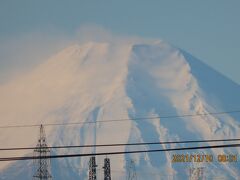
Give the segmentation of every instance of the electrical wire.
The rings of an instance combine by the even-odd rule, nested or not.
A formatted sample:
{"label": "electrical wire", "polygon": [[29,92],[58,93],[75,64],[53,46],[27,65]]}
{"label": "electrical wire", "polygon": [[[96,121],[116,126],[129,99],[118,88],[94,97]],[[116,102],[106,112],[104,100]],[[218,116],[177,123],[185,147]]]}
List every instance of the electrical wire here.
{"label": "electrical wire", "polygon": [[217,115],[232,114],[236,113],[240,113],[240,110],[235,110],[231,111],[214,112],[204,113],[191,114],[179,115],[172,115],[164,116],[146,117],[129,118],[117,119],[112,119],[97,121],[92,121],[82,122],[84,121],[78,122],[59,123],[52,123],[38,124],[34,124],[16,125],[12,125],[0,126],[0,128],[21,128],[34,127],[38,127],[42,125],[45,126],[65,126],[74,125],[89,124],[106,123],[115,122],[134,121],[150,120],[159,119],[171,119],[178,118],[195,117],[202,116]]}
{"label": "electrical wire", "polygon": [[204,146],[198,147],[200,146],[189,147],[177,148],[161,149],[143,150],[129,151],[125,151],[107,152],[92,153],[80,154],[68,154],[44,156],[29,156],[23,157],[25,156],[19,157],[12,157],[0,158],[0,161],[16,161],[23,160],[42,159],[49,159],[63,158],[80,157],[99,156],[115,155],[126,154],[146,153],[164,152],[175,151],[197,150],[200,149],[210,149],[227,148],[240,147],[240,144],[229,144],[225,145],[220,145],[208,146]]}
{"label": "electrical wire", "polygon": [[[108,144],[99,144],[93,145],[95,144],[89,145],[81,145],[63,146],[49,146],[43,148],[56,149],[64,149],[75,148],[79,148],[98,147],[108,147],[127,146],[138,146],[149,145],[153,145],[172,144],[181,144],[200,143],[204,143],[221,142],[240,141],[240,139],[210,139],[208,140],[194,140],[176,141],[170,141],[156,142],[152,142],[134,143],[126,143]],[[7,151],[24,150],[39,149],[42,147],[15,147],[13,148],[0,148],[0,151]]]}

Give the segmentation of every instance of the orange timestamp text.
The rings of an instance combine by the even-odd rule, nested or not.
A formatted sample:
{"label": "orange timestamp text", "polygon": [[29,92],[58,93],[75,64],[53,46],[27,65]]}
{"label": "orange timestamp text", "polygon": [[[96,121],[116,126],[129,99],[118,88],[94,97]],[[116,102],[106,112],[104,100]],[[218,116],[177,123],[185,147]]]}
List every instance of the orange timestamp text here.
{"label": "orange timestamp text", "polygon": [[238,156],[233,154],[222,154],[215,156],[211,154],[173,154],[172,157],[172,163],[211,163],[215,161],[219,162],[220,163],[229,163],[238,162]]}

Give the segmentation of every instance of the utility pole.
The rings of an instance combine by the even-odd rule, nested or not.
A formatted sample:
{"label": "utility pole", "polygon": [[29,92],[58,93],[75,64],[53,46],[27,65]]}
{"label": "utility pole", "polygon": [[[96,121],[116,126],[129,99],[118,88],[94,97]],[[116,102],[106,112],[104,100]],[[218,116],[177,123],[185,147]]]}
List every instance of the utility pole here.
{"label": "utility pole", "polygon": [[104,173],[104,180],[111,180],[111,170],[110,163],[110,159],[106,157],[104,160],[104,167],[103,165]]}
{"label": "utility pole", "polygon": [[97,167],[96,163],[96,159],[94,156],[90,158],[89,165],[89,178],[87,179],[92,180],[96,180],[97,179],[96,172],[96,167]]}
{"label": "utility pole", "polygon": [[135,164],[134,160],[130,160],[129,162],[128,160],[127,167],[127,180],[137,180],[137,178]]}
{"label": "utility pole", "polygon": [[39,159],[34,159],[34,171],[33,180],[52,180],[51,171],[50,159],[48,158],[47,160],[46,156],[50,156],[50,149],[48,148],[45,134],[43,125],[41,125],[40,128],[40,134],[36,148],[34,150],[34,157],[39,157]]}

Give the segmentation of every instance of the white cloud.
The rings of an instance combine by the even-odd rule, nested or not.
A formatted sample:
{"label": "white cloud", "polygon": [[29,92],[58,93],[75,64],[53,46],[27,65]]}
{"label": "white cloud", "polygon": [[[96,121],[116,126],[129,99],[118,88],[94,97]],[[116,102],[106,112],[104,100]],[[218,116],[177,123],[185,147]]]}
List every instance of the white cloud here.
{"label": "white cloud", "polygon": [[[14,77],[28,70],[45,61],[51,56],[55,54],[59,51],[74,43],[83,44],[90,41],[97,42],[102,42],[119,43],[128,41],[129,42],[135,42],[139,41],[143,42],[143,39],[136,37],[130,36],[132,37],[113,34],[107,29],[101,26],[92,24],[86,24],[78,28],[75,33],[71,34],[72,35],[63,33],[56,29],[52,29],[39,32],[32,32],[20,35],[16,37],[7,37],[3,40],[0,41],[0,84],[5,82]],[[144,41],[150,41],[145,39]]]}
{"label": "white cloud", "polygon": [[65,47],[72,42],[71,38],[61,33],[56,31],[57,32],[33,32],[15,37],[7,37],[0,42],[0,84],[12,77],[17,75],[22,72],[27,70],[32,67],[42,62],[50,56]]}

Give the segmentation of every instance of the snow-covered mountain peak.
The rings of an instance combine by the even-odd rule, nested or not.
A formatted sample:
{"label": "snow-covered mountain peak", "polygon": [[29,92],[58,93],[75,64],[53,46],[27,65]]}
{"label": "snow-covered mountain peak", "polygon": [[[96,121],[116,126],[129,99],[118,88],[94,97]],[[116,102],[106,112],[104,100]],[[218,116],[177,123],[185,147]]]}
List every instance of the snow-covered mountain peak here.
{"label": "snow-covered mountain peak", "polygon": [[[189,54],[162,41],[149,42],[115,41],[111,42],[92,42],[81,44],[74,44],[58,53],[30,71],[5,84],[0,85],[0,105],[1,125],[5,125],[86,122],[99,122],[88,124],[81,124],[74,126],[56,126],[46,127],[49,145],[66,145],[141,142],[165,141],[194,139],[216,139],[240,137],[238,115],[185,117],[139,121],[130,120],[105,123],[100,121],[109,120],[115,120],[141,117],[164,116],[176,116],[184,114],[191,114],[233,110],[240,106],[239,85],[228,79]],[[141,154],[117,156],[111,156],[112,170],[118,170],[122,173],[113,173],[114,179],[125,179],[127,159],[135,159],[137,172],[146,171],[141,178],[146,179],[149,174],[154,174],[151,179],[161,179],[163,173],[171,174],[168,179],[175,177],[187,178],[187,172],[182,173],[187,165],[176,165],[171,163],[171,153],[164,153],[148,154]],[[38,133],[38,128],[1,129],[0,140],[1,147],[22,146],[35,146]],[[74,158],[76,159],[54,160],[53,165],[53,175],[56,179],[60,179],[81,177],[86,179],[88,158]],[[13,180],[16,176],[25,178],[26,171],[30,171],[27,166],[19,168],[19,164],[11,164],[7,169],[6,164],[0,163],[2,177],[11,172]],[[234,165],[213,164],[208,167],[210,175],[223,172],[226,177],[231,178],[237,175]],[[111,151],[116,150],[121,151],[135,149],[127,147],[109,148],[63,150],[56,151],[52,153],[82,153]],[[152,146],[143,146],[136,149],[147,149],[156,148]],[[175,145],[167,146],[163,145],[157,148],[176,147]],[[213,151],[206,152],[216,154],[225,150]],[[14,155],[23,155],[31,152],[20,152]],[[98,156],[97,160],[100,164],[103,158]],[[12,173],[18,167],[17,173]],[[232,152],[239,152],[236,148]],[[5,156],[10,155],[6,151]],[[65,171],[60,170],[65,167]]]}

